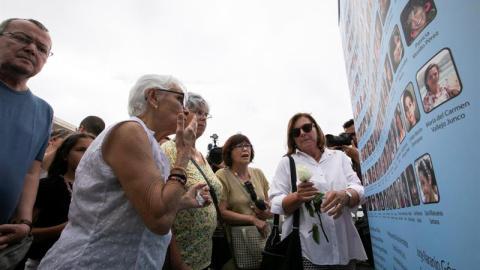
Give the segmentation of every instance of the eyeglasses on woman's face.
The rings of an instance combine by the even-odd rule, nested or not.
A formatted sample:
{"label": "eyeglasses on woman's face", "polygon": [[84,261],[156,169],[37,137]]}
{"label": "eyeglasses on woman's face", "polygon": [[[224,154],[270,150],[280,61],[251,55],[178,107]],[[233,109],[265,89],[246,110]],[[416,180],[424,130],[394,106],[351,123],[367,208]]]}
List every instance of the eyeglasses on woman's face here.
{"label": "eyeglasses on woman's face", "polygon": [[248,149],[246,150],[250,150],[252,149],[252,145],[246,143],[244,144],[238,144],[233,147],[238,151],[243,151],[244,148]]}
{"label": "eyeglasses on woman's face", "polygon": [[[176,94],[178,102],[181,103],[184,108],[186,104],[185,96],[185,93],[171,90],[167,90],[159,88],[153,88],[154,90],[159,91],[171,93]],[[149,98],[145,97],[145,101],[146,100]]]}
{"label": "eyeglasses on woman's face", "polygon": [[213,116],[208,113],[209,112],[204,112],[204,111],[200,109],[196,110],[196,109],[189,110],[191,111],[191,112],[196,114],[198,118],[199,117],[205,117],[207,119],[211,119],[212,117]]}
{"label": "eyeglasses on woman's face", "polygon": [[315,125],[316,124],[310,123],[308,123],[303,125],[299,128],[295,128],[289,133],[295,138],[300,136],[302,129],[304,132],[305,133],[309,133]]}

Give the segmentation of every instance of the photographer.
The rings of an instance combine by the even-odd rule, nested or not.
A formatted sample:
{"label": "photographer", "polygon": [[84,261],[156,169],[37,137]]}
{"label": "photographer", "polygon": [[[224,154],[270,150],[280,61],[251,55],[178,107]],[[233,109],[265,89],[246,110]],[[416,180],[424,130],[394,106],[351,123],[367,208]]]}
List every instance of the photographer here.
{"label": "photographer", "polygon": [[343,124],[344,132],[337,136],[329,134],[325,135],[326,139],[326,144],[327,148],[334,150],[339,150],[343,151],[346,155],[352,159],[352,168],[356,173],[358,177],[362,180],[361,174],[360,163],[359,152],[357,148],[357,140],[353,118]]}
{"label": "photographer", "polygon": [[[359,153],[357,147],[357,139],[355,129],[354,121],[355,120],[351,119],[343,124],[344,132],[350,136],[351,140],[351,145],[342,145],[341,148],[347,156],[351,158],[352,162],[352,166],[363,185],[363,179],[362,179],[360,163]],[[358,220],[355,224],[360,236],[365,250],[367,254],[369,264],[374,266],[373,255],[370,237],[368,218],[366,210],[366,205],[362,205],[362,208],[364,216]]]}
{"label": "photographer", "polygon": [[343,124],[344,132],[349,135],[350,135],[351,141],[351,145],[342,145],[341,148],[345,153],[346,155],[352,159],[352,166],[357,175],[363,183],[361,175],[360,163],[359,152],[357,148],[357,139],[355,129],[354,121],[355,120],[351,119],[349,120]]}
{"label": "photographer", "polygon": [[218,136],[216,133],[209,137],[212,138],[214,143],[213,145],[211,144],[208,145],[208,149],[209,151],[207,156],[207,160],[213,171],[214,172],[215,172],[220,169],[225,167],[223,160],[222,153],[222,147],[218,147],[217,144]]}

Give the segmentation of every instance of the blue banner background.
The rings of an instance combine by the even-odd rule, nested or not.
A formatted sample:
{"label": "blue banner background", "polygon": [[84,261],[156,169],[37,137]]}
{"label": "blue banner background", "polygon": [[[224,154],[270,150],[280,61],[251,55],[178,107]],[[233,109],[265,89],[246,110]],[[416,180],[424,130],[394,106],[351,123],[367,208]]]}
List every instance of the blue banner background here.
{"label": "blue banner background", "polygon": [[[480,64],[480,6],[476,0],[454,1],[424,1],[430,8],[435,7],[435,15],[409,46],[403,30],[401,14],[409,1],[340,1],[340,28],[344,45],[346,68],[349,82],[352,104],[362,162],[362,171],[366,194],[370,199],[368,211],[376,269],[477,269],[477,260],[480,254],[479,231],[480,212],[477,202],[479,174],[477,169],[479,148],[478,143],[480,108],[479,78]],[[417,82],[417,72],[422,81],[425,67],[441,52],[445,53],[449,50],[455,66],[443,65],[450,68],[440,71],[440,79],[445,83],[445,78],[457,74],[461,92],[427,113],[422,106],[422,96],[426,94],[423,81]],[[406,120],[401,99],[404,91],[411,82],[420,118],[408,132],[405,127],[405,137],[394,154],[387,152],[395,146],[392,132],[399,138],[399,130],[396,126],[395,111],[399,103],[404,128]],[[415,162],[425,155],[429,154],[438,188],[439,202],[423,203],[419,175]],[[394,189],[398,178],[402,184],[402,175],[410,164],[414,167],[416,188],[420,194],[420,205],[413,205],[408,180],[406,193]],[[400,34],[404,53],[396,71],[391,63],[393,55],[390,49],[390,42],[396,26]],[[390,65],[393,77],[390,91],[384,62]],[[378,194],[385,195],[379,207],[372,206],[372,198]],[[386,2],[390,2],[383,21],[381,5]],[[394,194],[403,194],[404,206],[401,198]],[[368,152],[370,142],[372,151]]]}

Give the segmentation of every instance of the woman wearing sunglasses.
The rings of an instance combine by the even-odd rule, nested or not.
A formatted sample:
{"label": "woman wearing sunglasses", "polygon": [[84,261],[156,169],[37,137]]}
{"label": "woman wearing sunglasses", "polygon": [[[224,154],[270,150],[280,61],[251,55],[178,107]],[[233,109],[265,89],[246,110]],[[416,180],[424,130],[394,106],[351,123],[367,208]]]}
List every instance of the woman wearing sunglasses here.
{"label": "woman wearing sunglasses", "polygon": [[[219,208],[224,222],[231,226],[240,225],[255,225],[259,233],[266,241],[269,231],[266,220],[274,217],[270,210],[270,204],[268,198],[269,183],[260,169],[247,166],[252,162],[254,155],[254,150],[249,138],[241,134],[237,134],[232,136],[225,142],[222,153],[224,162],[227,167],[217,171],[216,174],[223,186],[223,196],[219,204]],[[237,269],[237,266],[230,262],[227,269]]]}
{"label": "woman wearing sunglasses", "polygon": [[[327,149],[325,136],[316,121],[310,114],[298,113],[290,119],[287,132],[288,155],[293,157],[297,170],[301,164],[306,166],[313,176],[308,181],[304,182],[297,180],[297,192],[291,193],[290,163],[287,157],[282,158],[277,168],[270,192],[270,199],[272,206],[271,212],[287,216],[282,229],[282,239],[292,232],[293,213],[296,209],[300,209],[300,237],[302,244],[303,269],[355,269],[356,260],[363,260],[367,258],[360,238],[353,223],[352,214],[356,212],[359,203],[365,203],[364,190],[359,179],[353,170],[347,156],[341,151]],[[312,201],[316,195],[321,193],[325,195],[321,204],[321,213],[311,217],[304,203]],[[324,230],[314,236],[313,228],[321,226]]]}

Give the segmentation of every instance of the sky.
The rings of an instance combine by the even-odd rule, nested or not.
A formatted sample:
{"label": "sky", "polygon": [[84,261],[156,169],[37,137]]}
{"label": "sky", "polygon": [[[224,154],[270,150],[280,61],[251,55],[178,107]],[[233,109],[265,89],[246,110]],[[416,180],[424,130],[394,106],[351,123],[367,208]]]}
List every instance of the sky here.
{"label": "sky", "polygon": [[274,0],[217,1],[211,0],[130,0],[124,1],[102,0],[51,0],[47,1],[19,0],[0,0],[0,20],[13,17],[37,19],[48,28],[53,42],[53,56],[49,58],[42,71],[29,81],[28,86],[38,96],[46,100],[54,108],[55,116],[76,126],[88,115],[98,115],[109,125],[128,118],[127,107],[128,94],[135,81],[143,74],[170,74],[182,81],[189,91],[202,95],[209,104],[211,117],[204,135],[197,140],[196,148],[206,155],[208,144],[212,142],[211,135],[215,133],[219,136],[219,147],[232,135],[239,133],[246,135],[254,145],[255,157],[251,166],[262,169],[267,179],[272,180],[279,161],[286,152],[286,132],[288,121],[297,111],[311,113],[326,134],[337,134],[343,131],[342,124],[352,116],[343,52],[338,24],[337,0],[302,0],[294,1]]}

